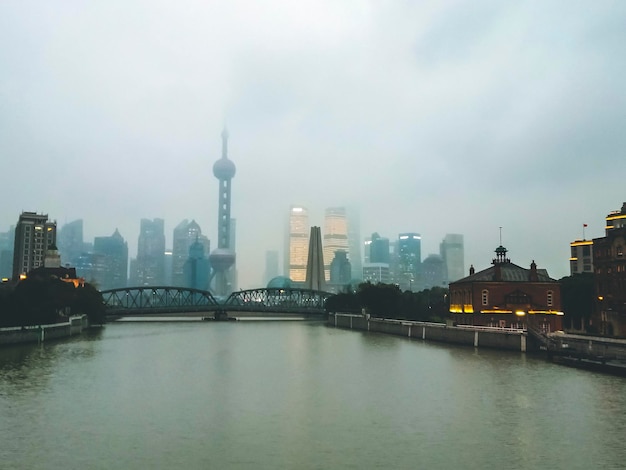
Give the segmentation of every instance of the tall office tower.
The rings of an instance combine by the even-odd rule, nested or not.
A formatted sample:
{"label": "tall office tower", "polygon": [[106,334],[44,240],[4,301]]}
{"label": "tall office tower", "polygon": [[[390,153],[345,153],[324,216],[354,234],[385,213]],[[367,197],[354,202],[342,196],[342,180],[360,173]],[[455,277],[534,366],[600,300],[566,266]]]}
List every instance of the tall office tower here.
{"label": "tall office tower", "polygon": [[[349,285],[352,278],[352,273],[351,264],[348,258],[348,253],[343,250],[337,250],[333,259],[330,264],[330,284],[339,287]],[[340,289],[334,289],[337,291]]]}
{"label": "tall office tower", "polygon": [[340,207],[326,209],[325,214],[324,234],[323,239],[325,267],[325,277],[328,282],[330,279],[330,264],[337,250],[341,250],[348,252],[349,248],[348,243],[348,230],[346,212],[345,208]]}
{"label": "tall office tower", "polygon": [[13,254],[15,235],[15,229],[12,225],[11,228],[6,232],[0,233],[0,279],[8,279],[12,276]]}
{"label": "tall office tower", "polygon": [[15,231],[12,277],[15,281],[21,276],[26,274],[33,269],[43,266],[46,253],[49,246],[56,245],[56,235],[57,229],[55,221],[48,221],[48,214],[37,214],[34,212],[22,212],[18,220]]}
{"label": "tall office tower", "polygon": [[212,270],[211,278],[215,280],[214,287],[214,292],[220,296],[225,296],[232,292],[232,282],[229,278],[229,269],[235,264],[236,258],[234,247],[230,247],[231,239],[231,182],[236,172],[236,168],[234,163],[228,159],[228,132],[224,129],[222,133],[222,157],[213,164],[213,174],[219,180],[218,209],[218,247],[210,254],[209,258]]}
{"label": "tall office tower", "polygon": [[422,283],[421,287],[424,289],[430,289],[434,287],[446,287],[447,285],[445,271],[446,273],[445,263],[441,255],[435,254],[431,254],[426,257],[422,263]]}
{"label": "tall office tower", "polygon": [[325,291],[326,288],[323,252],[320,227],[314,227],[316,226],[310,228],[310,236],[308,253],[306,267],[306,274],[304,286],[305,288],[314,290]]}
{"label": "tall office tower", "polygon": [[57,246],[61,255],[63,264],[68,264],[72,266],[75,266],[78,259],[81,254],[87,252],[83,237],[83,219],[79,219],[65,224],[58,229],[57,240]]}
{"label": "tall office tower", "polygon": [[188,251],[188,257],[183,267],[184,278],[184,282],[183,286],[196,289],[207,290],[208,288],[210,273],[210,266],[208,258],[205,255],[205,245],[197,239],[196,241],[191,244]]}
{"label": "tall office tower", "polygon": [[462,234],[446,234],[440,245],[440,253],[444,261],[446,272],[447,283],[456,281],[466,276],[465,272],[464,257],[464,242]]}
{"label": "tall office tower", "polygon": [[264,284],[265,286],[273,279],[279,275],[278,267],[279,265],[279,256],[278,251],[274,250],[266,250],[265,261]]}
{"label": "tall office tower", "polygon": [[152,220],[146,219],[141,219],[140,230],[136,263],[135,281],[137,286],[154,286],[163,285],[165,276],[165,246],[164,223],[163,219],[157,219]]}
{"label": "tall office tower", "polygon": [[200,227],[193,219],[190,223],[186,218],[174,228],[173,233],[171,277],[171,285],[182,287],[188,285],[183,268],[190,255],[190,246],[197,241],[203,245],[205,254],[210,253],[210,242],[207,237],[203,235]]}
{"label": "tall office tower", "polygon": [[287,248],[285,259],[285,272],[288,278],[297,283],[305,282],[306,278],[307,264],[307,258],[309,250],[309,233],[310,229],[309,225],[308,212],[306,208],[297,206],[291,206],[289,216],[288,225]]}
{"label": "tall office tower", "polygon": [[111,236],[94,237],[94,254],[102,256],[103,270],[100,278],[97,279],[100,290],[105,290],[126,287],[127,283],[128,263],[128,245],[117,229]]}
{"label": "tall office tower", "polygon": [[390,263],[390,250],[389,239],[382,237],[376,232],[371,235],[369,247],[369,263]]}
{"label": "tall office tower", "polygon": [[78,256],[73,267],[75,268],[76,274],[78,277],[83,279],[97,288],[103,291],[102,281],[106,276],[106,256],[102,254],[90,252],[84,252]]}
{"label": "tall office tower", "polygon": [[397,276],[396,281],[402,291],[410,290],[411,291],[416,291],[421,289],[421,236],[416,233],[402,233],[398,235],[397,246]]}
{"label": "tall office tower", "polygon": [[360,227],[360,214],[357,208],[349,207],[347,210],[348,236],[348,248],[349,246],[348,256],[351,266],[351,279],[362,279],[362,266],[363,260]]}

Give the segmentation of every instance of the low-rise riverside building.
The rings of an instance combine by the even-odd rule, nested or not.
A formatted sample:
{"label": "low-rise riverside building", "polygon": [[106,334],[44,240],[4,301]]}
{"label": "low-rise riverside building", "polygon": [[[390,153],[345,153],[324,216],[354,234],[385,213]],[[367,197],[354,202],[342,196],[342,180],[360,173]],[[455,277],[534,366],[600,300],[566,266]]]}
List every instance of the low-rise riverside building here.
{"label": "low-rise riverside building", "polygon": [[551,278],[545,269],[538,269],[533,260],[528,270],[511,262],[507,257],[507,249],[500,245],[495,251],[496,256],[492,261],[492,266],[477,273],[472,265],[470,275],[449,284],[450,311],[458,325],[469,325],[524,329],[530,327],[547,332],[561,330],[563,313],[561,307],[560,285],[557,280]]}
{"label": "low-rise riverside building", "polygon": [[595,320],[600,322],[600,332],[604,335],[626,337],[626,205],[625,201],[620,211],[611,212],[606,216],[605,237],[593,239],[593,263],[595,274],[595,282],[596,304]]}

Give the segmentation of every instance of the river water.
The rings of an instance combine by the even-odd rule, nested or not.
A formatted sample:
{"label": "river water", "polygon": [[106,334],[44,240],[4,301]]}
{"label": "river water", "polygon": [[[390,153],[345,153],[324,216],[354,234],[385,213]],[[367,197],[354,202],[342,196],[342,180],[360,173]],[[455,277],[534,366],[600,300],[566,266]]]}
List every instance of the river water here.
{"label": "river water", "polygon": [[0,469],[278,469],[391,468],[531,469],[626,468],[626,379],[563,367],[518,353],[458,347],[363,332],[336,330],[320,323],[249,321],[245,322],[112,323],[100,331],[54,343],[0,349]]}

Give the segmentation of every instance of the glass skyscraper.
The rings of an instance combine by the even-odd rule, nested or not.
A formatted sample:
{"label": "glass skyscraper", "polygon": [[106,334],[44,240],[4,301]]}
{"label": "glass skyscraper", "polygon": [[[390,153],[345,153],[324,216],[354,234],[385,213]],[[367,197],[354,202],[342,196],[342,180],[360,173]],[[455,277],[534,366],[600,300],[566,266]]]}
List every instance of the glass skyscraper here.
{"label": "glass skyscraper", "polygon": [[325,218],[323,240],[323,252],[325,271],[325,280],[330,281],[330,265],[335,256],[335,254],[338,250],[342,250],[347,253],[349,252],[348,233],[348,225],[346,213],[346,209],[342,207],[327,208],[325,214]]}
{"label": "glass skyscraper", "polygon": [[307,260],[309,248],[309,233],[310,229],[309,224],[308,212],[306,208],[299,206],[292,206],[290,210],[288,223],[287,250],[285,258],[285,268],[286,274],[293,282],[304,283],[306,279]]}

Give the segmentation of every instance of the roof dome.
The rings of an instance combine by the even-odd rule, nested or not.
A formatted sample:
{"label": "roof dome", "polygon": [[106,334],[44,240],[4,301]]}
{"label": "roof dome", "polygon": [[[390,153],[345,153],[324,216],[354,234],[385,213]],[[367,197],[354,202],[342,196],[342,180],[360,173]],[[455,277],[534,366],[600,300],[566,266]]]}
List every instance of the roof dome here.
{"label": "roof dome", "polygon": [[290,288],[294,285],[291,279],[287,277],[283,276],[276,276],[270,280],[267,286],[267,288]]}
{"label": "roof dome", "polygon": [[235,176],[236,170],[235,164],[230,160],[226,158],[221,158],[214,163],[213,168],[213,173],[216,178],[228,180],[233,178]]}

